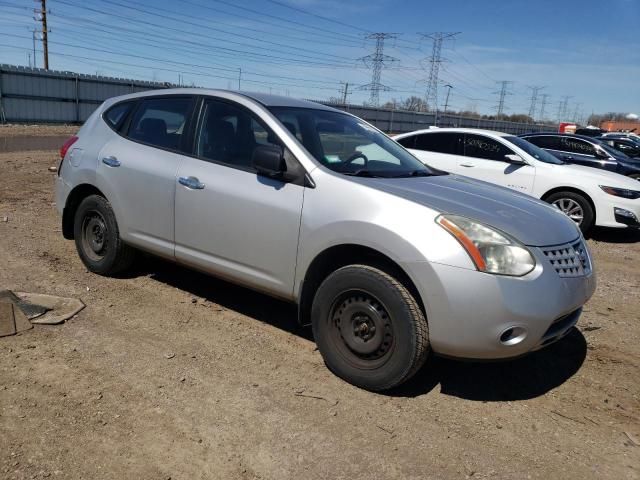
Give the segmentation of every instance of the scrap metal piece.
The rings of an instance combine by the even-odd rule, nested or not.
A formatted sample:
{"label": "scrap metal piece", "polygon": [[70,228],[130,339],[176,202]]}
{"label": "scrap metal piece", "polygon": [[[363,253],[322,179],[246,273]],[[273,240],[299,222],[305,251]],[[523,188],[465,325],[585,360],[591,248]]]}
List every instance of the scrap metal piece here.
{"label": "scrap metal piece", "polygon": [[0,302],[0,337],[5,336],[14,335],[23,331],[34,328],[22,311],[12,303],[6,302]]}
{"label": "scrap metal piece", "polygon": [[23,301],[34,304],[40,305],[48,309],[45,314],[30,321],[34,324],[46,324],[53,325],[62,323],[75,315],[85,308],[85,305],[80,299],[61,297],[51,295],[21,292],[16,292],[16,295]]}
{"label": "scrap metal piece", "polygon": [[25,301],[17,296],[11,290],[4,290],[0,292],[0,303],[11,303],[19,307],[19,308],[29,320],[39,317],[51,309],[44,306],[35,304]]}

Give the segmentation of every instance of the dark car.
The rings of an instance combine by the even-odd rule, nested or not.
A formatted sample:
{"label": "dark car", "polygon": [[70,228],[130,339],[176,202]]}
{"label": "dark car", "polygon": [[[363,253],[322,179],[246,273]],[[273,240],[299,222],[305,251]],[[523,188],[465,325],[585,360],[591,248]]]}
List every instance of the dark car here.
{"label": "dark car", "polygon": [[609,146],[625,154],[630,157],[635,158],[640,157],[640,140],[636,140],[633,138],[621,138],[610,136],[603,136],[601,137],[596,137],[596,139]]}
{"label": "dark car", "polygon": [[592,167],[607,170],[640,180],[640,159],[635,159],[594,138],[580,135],[545,133],[537,133],[520,135],[524,139],[545,150],[564,162]]}

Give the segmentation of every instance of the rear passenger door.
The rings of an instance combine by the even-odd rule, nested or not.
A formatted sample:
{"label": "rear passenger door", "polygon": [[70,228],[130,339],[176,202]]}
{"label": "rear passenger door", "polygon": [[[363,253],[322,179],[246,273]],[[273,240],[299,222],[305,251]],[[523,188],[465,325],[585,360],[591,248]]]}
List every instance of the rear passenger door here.
{"label": "rear passenger door", "polygon": [[126,241],[172,259],[174,252],[174,204],[176,173],[188,143],[186,136],[194,101],[191,96],[165,96],[140,99],[130,114],[126,123],[104,146],[98,154],[97,185],[107,197],[114,209],[122,238]]}
{"label": "rear passenger door", "polygon": [[407,148],[418,158],[426,164],[441,170],[453,173],[462,173],[461,161],[464,160],[462,143],[464,134],[456,132],[431,132],[416,135],[400,140],[400,143]]}
{"label": "rear passenger door", "polygon": [[580,139],[569,137],[559,137],[560,141],[560,150],[565,154],[560,158],[569,163],[600,168],[604,168],[603,164],[601,164],[601,159],[597,158],[595,147],[590,143]]}
{"label": "rear passenger door", "polygon": [[[292,296],[304,186],[258,175],[252,164],[252,153],[258,145],[283,146],[281,142],[255,114],[237,103],[221,99],[205,98],[203,103],[195,138],[195,150],[192,156],[185,157],[178,170],[175,206],[176,258],[182,262],[279,296],[288,297]],[[288,162],[298,162],[285,149],[285,157]]]}

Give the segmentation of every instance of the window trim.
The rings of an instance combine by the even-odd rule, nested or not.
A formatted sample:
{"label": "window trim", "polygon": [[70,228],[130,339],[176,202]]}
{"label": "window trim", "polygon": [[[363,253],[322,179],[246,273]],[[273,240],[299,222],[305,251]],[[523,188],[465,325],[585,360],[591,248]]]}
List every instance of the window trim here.
{"label": "window trim", "polygon": [[[119,128],[116,133],[126,140],[135,143],[167,152],[179,154],[187,154],[189,145],[187,142],[188,133],[192,127],[192,123],[194,108],[196,104],[196,96],[187,94],[163,94],[161,95],[155,95],[143,96],[133,99],[135,105],[129,113],[125,122]],[[131,127],[132,120],[141,107],[144,101],[149,100],[156,100],[158,99],[189,99],[191,102],[185,118],[185,122],[178,149],[173,149],[152,144],[131,138],[129,134]]]}

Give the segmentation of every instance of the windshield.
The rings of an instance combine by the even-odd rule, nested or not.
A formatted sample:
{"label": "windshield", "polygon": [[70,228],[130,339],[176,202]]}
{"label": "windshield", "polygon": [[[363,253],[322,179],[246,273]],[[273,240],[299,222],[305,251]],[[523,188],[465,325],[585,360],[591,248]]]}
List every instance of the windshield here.
{"label": "windshield", "polygon": [[298,140],[313,157],[326,167],[334,171],[348,175],[390,178],[433,175],[442,173],[426,166],[397,143],[360,119],[343,113],[316,109],[285,107],[273,107],[269,109],[278,119]]}
{"label": "windshield", "polygon": [[511,136],[503,137],[503,139],[508,141],[523,150],[528,154],[540,161],[547,163],[554,164],[564,164],[564,162],[541,148],[531,143],[526,140],[519,137]]}

